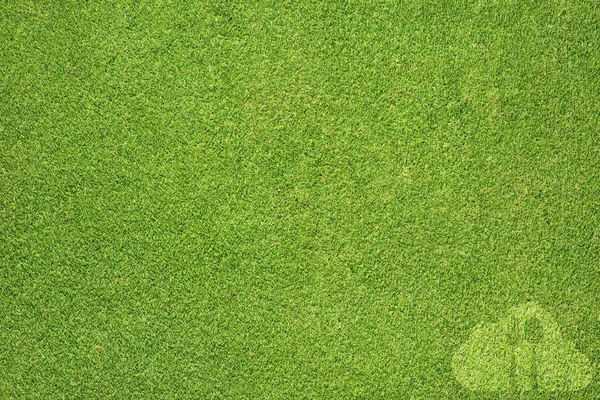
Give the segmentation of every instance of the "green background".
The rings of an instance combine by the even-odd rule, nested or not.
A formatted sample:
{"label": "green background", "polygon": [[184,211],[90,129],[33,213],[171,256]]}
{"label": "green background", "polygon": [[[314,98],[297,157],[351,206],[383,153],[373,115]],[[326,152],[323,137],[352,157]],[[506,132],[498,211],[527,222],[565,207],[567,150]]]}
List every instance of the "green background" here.
{"label": "green background", "polygon": [[[554,315],[563,332],[596,366],[600,357],[600,6],[595,1],[394,1],[390,0],[216,1],[0,1],[0,399],[115,398],[287,399],[291,398],[454,399],[503,398],[469,393],[454,378],[449,367],[454,350],[478,323],[500,319],[509,308],[533,299]],[[592,399],[600,396],[598,379],[571,399]]]}

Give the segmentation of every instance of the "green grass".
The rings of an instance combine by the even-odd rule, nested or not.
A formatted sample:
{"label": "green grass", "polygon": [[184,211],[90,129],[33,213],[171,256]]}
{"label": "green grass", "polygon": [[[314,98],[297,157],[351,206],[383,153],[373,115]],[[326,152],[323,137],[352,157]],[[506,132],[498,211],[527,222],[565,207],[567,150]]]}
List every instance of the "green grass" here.
{"label": "green grass", "polygon": [[509,310],[533,300],[554,318],[562,336],[590,361],[597,374],[584,389],[562,394],[539,393],[540,398],[596,399],[600,397],[600,71],[600,5],[590,0],[511,1],[339,0],[266,1],[60,1],[0,0],[0,399],[395,399],[510,399],[517,394],[470,391],[452,373],[453,355],[480,324],[501,321]]}

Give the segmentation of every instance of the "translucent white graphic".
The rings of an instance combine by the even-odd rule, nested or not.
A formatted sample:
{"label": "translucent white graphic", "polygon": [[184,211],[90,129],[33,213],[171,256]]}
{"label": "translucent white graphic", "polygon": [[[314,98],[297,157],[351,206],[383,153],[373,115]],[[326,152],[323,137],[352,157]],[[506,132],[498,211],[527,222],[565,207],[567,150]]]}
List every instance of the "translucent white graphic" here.
{"label": "translucent white graphic", "polygon": [[495,323],[480,325],[475,328],[467,342],[458,348],[452,360],[452,370],[458,381],[467,388],[474,391],[545,392],[568,392],[583,389],[592,381],[594,372],[590,361],[576,349],[573,343],[564,339],[554,318],[533,301],[514,308],[502,319]]}

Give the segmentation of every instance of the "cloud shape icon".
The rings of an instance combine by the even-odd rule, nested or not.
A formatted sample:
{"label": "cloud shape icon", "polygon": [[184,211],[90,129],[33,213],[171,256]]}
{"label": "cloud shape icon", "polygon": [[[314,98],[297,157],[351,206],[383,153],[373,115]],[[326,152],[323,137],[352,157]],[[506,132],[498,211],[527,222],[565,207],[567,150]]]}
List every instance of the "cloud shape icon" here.
{"label": "cloud shape icon", "polygon": [[583,389],[592,382],[594,371],[590,361],[576,349],[573,343],[563,338],[558,326],[553,317],[533,301],[514,308],[502,319],[495,323],[483,324],[476,327],[467,342],[458,348],[453,357],[451,366],[456,379],[467,388],[474,391],[498,391],[521,392],[529,391],[544,392],[569,392]]}

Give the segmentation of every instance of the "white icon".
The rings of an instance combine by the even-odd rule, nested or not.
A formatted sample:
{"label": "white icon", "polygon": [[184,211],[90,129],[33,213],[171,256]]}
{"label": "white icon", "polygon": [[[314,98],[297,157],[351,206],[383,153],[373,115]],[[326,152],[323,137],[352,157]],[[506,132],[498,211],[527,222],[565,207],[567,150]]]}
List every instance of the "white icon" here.
{"label": "white icon", "polygon": [[530,302],[512,309],[506,317],[493,324],[480,325],[474,329],[468,341],[458,348],[452,360],[452,370],[458,381],[472,391],[544,392],[568,392],[583,389],[592,381],[594,371],[589,360],[575,348],[573,343],[563,338],[558,326],[553,317],[534,302]]}

